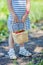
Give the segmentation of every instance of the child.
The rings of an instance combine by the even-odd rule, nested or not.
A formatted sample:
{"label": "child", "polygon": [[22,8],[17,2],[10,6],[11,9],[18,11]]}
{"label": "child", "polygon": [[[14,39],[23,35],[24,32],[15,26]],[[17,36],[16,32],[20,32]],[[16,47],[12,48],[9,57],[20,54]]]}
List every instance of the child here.
{"label": "child", "polygon": [[[7,0],[8,3],[8,8],[9,8],[10,14],[9,14],[9,18],[8,18],[8,28],[10,33],[10,35],[9,35],[9,51],[8,53],[10,58],[10,59],[16,59],[17,58],[15,54],[15,51],[14,51],[14,41],[12,36],[12,23],[15,23],[15,27],[14,28],[15,28],[15,31],[17,31],[18,29],[17,29],[18,27],[17,26],[18,26],[18,23],[20,23],[20,25],[22,27],[21,24],[24,24],[25,23],[26,27],[25,30],[29,30],[30,27],[30,21],[29,21],[28,14],[29,14],[29,9],[30,9],[30,0]],[[20,50],[19,53],[20,55],[23,55],[23,56],[30,56],[32,54],[24,48],[24,44],[22,44],[20,45]],[[21,22],[21,23],[20,22]],[[22,28],[21,29],[22,29]]]}

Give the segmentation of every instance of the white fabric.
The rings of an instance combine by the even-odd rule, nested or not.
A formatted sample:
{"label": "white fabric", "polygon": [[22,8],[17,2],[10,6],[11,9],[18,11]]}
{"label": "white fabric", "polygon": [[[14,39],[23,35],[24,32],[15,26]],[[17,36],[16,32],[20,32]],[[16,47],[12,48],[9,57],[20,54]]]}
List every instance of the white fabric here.
{"label": "white fabric", "polygon": [[10,49],[8,53],[11,60],[12,59],[16,59],[16,57],[14,49]]}
{"label": "white fabric", "polygon": [[31,53],[24,48],[25,47],[20,47],[20,49],[19,54],[22,55],[27,56],[31,56]]}

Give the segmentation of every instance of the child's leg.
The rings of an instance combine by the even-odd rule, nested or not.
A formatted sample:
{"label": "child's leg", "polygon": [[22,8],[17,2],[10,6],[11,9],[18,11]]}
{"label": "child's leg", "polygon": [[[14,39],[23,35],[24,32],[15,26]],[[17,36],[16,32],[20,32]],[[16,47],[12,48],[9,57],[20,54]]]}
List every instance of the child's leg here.
{"label": "child's leg", "polygon": [[14,41],[11,33],[10,32],[9,39],[9,52],[8,52],[10,59],[16,59],[17,58],[15,54],[14,47]]}
{"label": "child's leg", "polygon": [[[8,52],[10,59],[16,59],[16,57],[14,49],[14,41],[12,35],[12,31],[16,31],[18,28],[17,27],[17,23],[15,24],[13,23],[12,25],[12,15],[10,15],[8,19],[7,26],[8,26],[9,34],[9,41],[8,39],[9,47],[9,52]],[[13,24],[14,24],[14,25],[13,26]]]}
{"label": "child's leg", "polygon": [[[19,54],[22,55],[27,56],[31,56],[31,53],[25,49],[24,44],[20,44],[20,50]],[[24,23],[25,25],[25,30],[29,30],[30,28],[30,20],[27,18],[26,22]]]}
{"label": "child's leg", "polygon": [[9,39],[9,49],[12,48],[14,48],[14,41],[11,33],[10,32]]}
{"label": "child's leg", "polygon": [[31,53],[25,49],[24,44],[20,44],[20,49],[19,54],[25,56],[31,56]]}

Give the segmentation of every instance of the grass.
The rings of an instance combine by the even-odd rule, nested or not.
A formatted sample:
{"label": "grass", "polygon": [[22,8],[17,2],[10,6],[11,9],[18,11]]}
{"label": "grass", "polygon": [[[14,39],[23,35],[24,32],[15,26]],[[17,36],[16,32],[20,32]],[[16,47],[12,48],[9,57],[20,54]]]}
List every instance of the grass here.
{"label": "grass", "polygon": [[35,1],[37,2],[31,1],[31,5],[30,16],[29,16],[32,23],[40,20],[43,20],[43,2],[39,2]]}
{"label": "grass", "polygon": [[34,64],[32,61],[27,64],[28,65],[43,65],[43,60],[41,60],[40,63],[38,63]]}
{"label": "grass", "polygon": [[31,61],[26,65],[43,65],[43,50],[42,49],[42,53],[41,51],[42,55],[41,53],[40,55],[35,57],[36,58],[31,59],[33,60]]}
{"label": "grass", "polygon": [[[34,25],[34,23],[40,21],[38,20],[43,20],[43,0],[31,0],[31,5],[29,17],[32,25],[33,26],[31,27],[36,29],[37,27],[38,26]],[[7,5],[7,1],[5,0],[0,0],[0,36],[1,34],[4,36],[6,37],[8,35],[7,31],[8,33],[7,22],[9,13]],[[41,30],[43,30],[43,27],[41,27]],[[5,31],[3,32],[1,31]],[[3,35],[3,33],[5,34]],[[3,27],[3,25],[4,25],[4,26]]]}

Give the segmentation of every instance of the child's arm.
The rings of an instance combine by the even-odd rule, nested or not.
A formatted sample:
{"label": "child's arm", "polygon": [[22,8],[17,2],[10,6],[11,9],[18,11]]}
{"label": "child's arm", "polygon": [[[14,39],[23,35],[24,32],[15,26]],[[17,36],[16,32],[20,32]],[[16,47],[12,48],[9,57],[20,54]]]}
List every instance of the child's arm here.
{"label": "child's arm", "polygon": [[26,22],[25,21],[29,13],[30,9],[30,0],[26,0],[26,10],[22,18],[22,22]]}
{"label": "child's arm", "polygon": [[13,21],[18,22],[18,18],[15,13],[12,6],[12,0],[7,0],[8,6],[8,8],[13,17]]}
{"label": "child's arm", "polygon": [[30,0],[26,0],[26,10],[29,11],[30,11]]}

